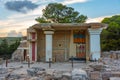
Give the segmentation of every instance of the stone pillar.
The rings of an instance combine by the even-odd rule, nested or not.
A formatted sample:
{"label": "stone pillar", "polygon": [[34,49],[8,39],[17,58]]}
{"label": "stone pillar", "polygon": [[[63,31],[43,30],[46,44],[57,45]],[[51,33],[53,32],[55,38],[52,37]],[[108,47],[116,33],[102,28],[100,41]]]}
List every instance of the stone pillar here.
{"label": "stone pillar", "polygon": [[94,59],[98,60],[99,59],[101,54],[100,41],[100,36],[102,29],[103,28],[95,29],[90,29],[92,28],[88,29],[89,33],[90,49],[90,57],[92,60],[96,60]]}
{"label": "stone pillar", "polygon": [[46,46],[46,51],[45,49],[46,53],[46,59],[45,57],[46,62],[48,62],[50,57],[52,61],[52,40],[53,42],[52,38],[52,34],[54,34],[54,31],[52,30],[45,31],[47,30],[44,31],[44,32],[46,40],[46,44],[45,42]]}
{"label": "stone pillar", "polygon": [[32,60],[32,45],[30,41],[31,37],[31,33],[29,32],[28,31],[28,35],[29,47],[29,55],[28,55],[30,59],[31,62]]}

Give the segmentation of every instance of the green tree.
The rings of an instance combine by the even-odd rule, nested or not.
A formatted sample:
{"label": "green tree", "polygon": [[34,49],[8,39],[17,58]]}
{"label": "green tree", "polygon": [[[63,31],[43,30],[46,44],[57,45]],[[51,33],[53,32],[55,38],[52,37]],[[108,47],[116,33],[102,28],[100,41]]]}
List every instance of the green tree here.
{"label": "green tree", "polygon": [[2,56],[4,58],[10,58],[13,52],[16,50],[20,43],[20,40],[16,40],[16,42],[9,44],[8,43],[7,39],[3,39],[0,45],[0,56]]}
{"label": "green tree", "polygon": [[12,55],[13,52],[17,49],[20,44],[20,41],[17,40],[17,41],[9,46],[9,53]]}
{"label": "green tree", "polygon": [[109,18],[105,18],[102,22],[103,23],[105,23],[109,25],[108,28],[102,31],[101,38],[102,50],[105,51],[116,50],[120,50],[120,46],[119,48],[120,44],[119,42],[120,40],[120,15],[116,15],[114,16],[113,16]]}
{"label": "green tree", "polygon": [[78,11],[74,11],[74,8],[70,7],[68,7],[65,5],[63,5],[59,3],[51,3],[47,5],[45,9],[43,9],[43,13],[42,17],[40,17],[36,18],[36,21],[42,23],[53,23],[51,22],[58,23],[84,23],[86,21],[87,17],[88,16],[80,15]]}
{"label": "green tree", "polygon": [[8,43],[6,39],[3,39],[1,44],[0,45],[0,55],[4,56],[8,54],[8,47],[9,47]]}

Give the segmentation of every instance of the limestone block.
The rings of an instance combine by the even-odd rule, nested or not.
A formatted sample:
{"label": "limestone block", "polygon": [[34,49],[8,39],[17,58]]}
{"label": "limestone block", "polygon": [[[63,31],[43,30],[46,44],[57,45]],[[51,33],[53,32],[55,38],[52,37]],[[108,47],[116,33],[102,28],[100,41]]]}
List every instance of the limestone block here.
{"label": "limestone block", "polygon": [[89,72],[89,76],[90,80],[101,80],[102,79],[101,74],[99,71],[92,71],[94,72]]}
{"label": "limestone block", "polygon": [[96,71],[101,71],[102,70],[104,65],[102,64],[104,63],[100,63],[94,62],[96,63],[92,63],[88,65]]}
{"label": "limestone block", "polygon": [[71,77],[71,73],[70,72],[66,72],[62,74],[62,76],[66,76]]}
{"label": "limestone block", "polygon": [[62,80],[72,80],[71,77],[65,77],[65,76],[60,79]]}
{"label": "limestone block", "polygon": [[46,72],[46,74],[53,75],[53,74],[55,71],[55,69],[47,69]]}
{"label": "limestone block", "polygon": [[57,79],[61,78],[63,73],[61,72],[63,71],[55,71],[53,74],[55,79]]}
{"label": "limestone block", "polygon": [[45,69],[40,67],[34,67],[27,69],[27,71],[28,75],[32,76],[41,75],[44,73],[45,75]]}
{"label": "limestone block", "polygon": [[0,80],[6,80],[6,78],[4,77],[0,77]]}
{"label": "limestone block", "polygon": [[88,77],[86,71],[85,71],[81,69],[76,69],[72,70],[72,80],[88,80]]}
{"label": "limestone block", "polygon": [[36,71],[45,71],[45,69],[41,67],[32,67],[32,69],[34,69]]}
{"label": "limestone block", "polygon": [[52,78],[54,77],[50,75],[46,75],[44,78],[44,80],[55,80]]}
{"label": "limestone block", "polygon": [[31,76],[35,76],[36,74],[35,70],[33,69],[27,69],[27,74]]}
{"label": "limestone block", "polygon": [[3,74],[8,72],[8,69],[6,68],[0,68],[0,74]]}
{"label": "limestone block", "polygon": [[110,77],[110,80],[120,80],[120,77]]}
{"label": "limestone block", "polygon": [[61,80],[71,80],[72,78],[71,73],[70,72],[66,72],[64,73],[63,74]]}
{"label": "limestone block", "polygon": [[45,71],[39,71],[35,74],[44,76],[46,73]]}
{"label": "limestone block", "polygon": [[13,73],[12,73],[7,77],[8,79],[9,80],[17,80],[21,78],[21,75]]}

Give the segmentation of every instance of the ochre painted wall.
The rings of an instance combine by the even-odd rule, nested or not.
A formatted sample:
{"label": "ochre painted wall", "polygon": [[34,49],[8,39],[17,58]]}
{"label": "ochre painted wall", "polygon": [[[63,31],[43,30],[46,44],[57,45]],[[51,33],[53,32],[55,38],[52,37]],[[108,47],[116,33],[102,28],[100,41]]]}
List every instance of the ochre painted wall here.
{"label": "ochre painted wall", "polygon": [[65,31],[67,30],[64,30],[60,31],[55,31],[53,35],[53,58],[57,59],[55,60],[61,62],[61,61],[65,61],[69,59],[69,47],[70,43],[69,45],[70,41],[70,31],[69,30]]}
{"label": "ochre painted wall", "polygon": [[[76,57],[76,45],[73,41],[73,30],[61,30],[63,31],[59,30],[55,30],[54,34],[53,35],[53,53],[52,55],[53,59],[59,62],[66,61],[72,56]],[[45,61],[45,35],[43,31],[41,30],[37,30],[37,60],[40,61]],[[86,32],[86,53],[87,55],[86,56],[90,55],[89,54],[89,36],[87,30]]]}
{"label": "ochre painted wall", "polygon": [[42,30],[37,30],[37,61],[45,61],[45,35]]}

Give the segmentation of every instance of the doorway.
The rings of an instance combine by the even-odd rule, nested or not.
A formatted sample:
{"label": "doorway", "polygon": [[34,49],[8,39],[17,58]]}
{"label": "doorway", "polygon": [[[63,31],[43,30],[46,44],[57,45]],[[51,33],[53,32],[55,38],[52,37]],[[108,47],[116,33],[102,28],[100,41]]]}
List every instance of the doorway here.
{"label": "doorway", "polygon": [[25,49],[23,54],[24,56],[24,62],[26,59],[27,55],[27,51]]}

